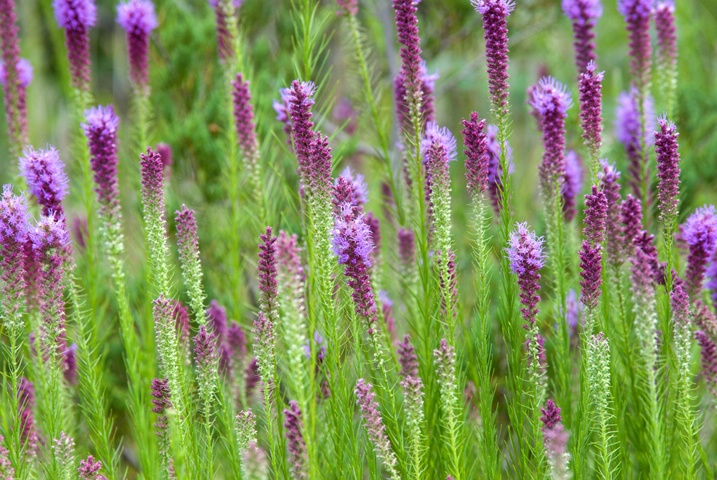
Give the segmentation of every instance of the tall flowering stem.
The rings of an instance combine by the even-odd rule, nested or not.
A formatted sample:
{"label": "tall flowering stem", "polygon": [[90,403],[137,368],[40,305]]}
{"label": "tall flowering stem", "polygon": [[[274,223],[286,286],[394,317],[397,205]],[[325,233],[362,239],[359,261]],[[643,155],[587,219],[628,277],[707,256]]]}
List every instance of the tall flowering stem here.
{"label": "tall flowering stem", "polygon": [[665,98],[666,110],[669,117],[673,115],[676,98],[677,76],[677,38],[674,0],[661,0],[656,3],[654,14],[655,23],[657,35],[657,48],[658,82],[661,94]]}
{"label": "tall flowering stem", "polygon": [[598,180],[598,176],[600,169],[599,154],[602,143],[602,83],[604,76],[604,72],[596,72],[597,68],[594,61],[590,61],[583,72],[579,74],[579,92],[580,114],[581,126],[583,130],[583,137],[590,156],[590,167],[592,183],[596,184]]}
{"label": "tall flowering stem", "polygon": [[588,64],[597,60],[594,41],[595,37],[594,29],[597,21],[602,14],[602,5],[600,0],[562,0],[562,7],[564,14],[571,20],[574,38],[575,62],[579,75],[586,71]]}
{"label": "tall flowering stem", "polygon": [[603,334],[591,335],[586,339],[586,369],[590,406],[594,414],[591,424],[597,436],[598,456],[597,454],[598,470],[603,478],[608,479],[613,478],[615,466],[614,451],[616,440],[611,425],[614,417],[611,411],[612,396],[611,387],[610,348],[608,340]]}
{"label": "tall flowering stem", "polygon": [[443,418],[444,434],[447,438],[446,447],[448,451],[449,463],[448,470],[454,479],[466,478],[464,462],[461,453],[461,446],[463,442],[461,424],[463,416],[458,399],[458,382],[456,377],[455,348],[445,339],[441,339],[439,348],[433,351],[436,365],[438,383],[440,387]]}
{"label": "tall flowering stem", "polygon": [[372,391],[372,385],[366,382],[362,379],[359,379],[355,389],[356,401],[360,409],[362,419],[375,453],[377,457],[379,457],[392,480],[397,480],[401,478],[397,469],[398,463],[396,456],[391,447],[391,443],[386,433],[386,428],[384,424],[379,410],[377,401],[374,399],[375,395]]}
{"label": "tall flowering stem", "polygon": [[289,405],[289,408],[284,410],[284,414],[286,419],[284,424],[286,437],[288,442],[288,449],[291,465],[292,478],[299,480],[304,480],[308,478],[307,471],[306,444],[302,433],[303,425],[301,410],[297,402],[292,400]]}
{"label": "tall flowering stem", "polygon": [[681,235],[689,250],[687,261],[687,268],[685,276],[685,285],[687,293],[693,301],[700,298],[705,274],[709,259],[713,256],[717,243],[717,214],[713,205],[698,208],[681,227]]}
{"label": "tall flowering stem", "polygon": [[601,292],[602,276],[602,245],[604,241],[607,221],[608,202],[604,193],[593,185],[591,194],[585,195],[585,213],[583,233],[584,240],[579,254],[581,270],[581,301],[588,311],[587,313],[585,330],[591,334],[594,319],[593,315]]}
{"label": "tall flowering stem", "polygon": [[551,478],[558,480],[566,480],[570,478],[570,473],[568,466],[570,455],[567,451],[567,446],[569,434],[564,428],[560,414],[561,410],[550,398],[546,404],[546,408],[541,408],[542,416],[541,418],[543,435],[543,441],[551,471]]}
{"label": "tall flowering stem", "polygon": [[25,291],[25,247],[28,242],[29,224],[29,216],[25,198],[21,196],[14,196],[10,185],[4,185],[0,202],[0,276],[2,291],[2,324],[8,336],[9,344],[6,349],[9,386],[4,403],[8,406],[13,428],[4,432],[8,440],[6,444],[9,449],[5,452],[19,479],[28,474],[24,454],[24,443],[21,436],[20,382],[22,375],[21,355],[22,341],[25,331],[24,311]]}
{"label": "tall flowering stem", "polygon": [[65,30],[66,45],[72,80],[72,85],[80,95],[89,94],[90,88],[90,64],[89,29],[95,25],[97,17],[96,7],[93,0],[53,0],[53,7],[58,25]]}
{"label": "tall flowering stem", "polygon": [[27,130],[27,115],[25,103],[26,99],[25,91],[30,81],[32,74],[32,70],[28,62],[20,59],[20,50],[18,34],[17,18],[14,0],[1,0],[0,5],[0,53],[2,61],[0,68],[0,83],[3,87],[5,112],[10,142],[10,158],[18,158],[24,145],[28,143]]}
{"label": "tall flowering stem", "polygon": [[202,276],[197,227],[194,211],[183,205],[175,214],[175,221],[177,232],[177,241],[180,263],[182,272],[190,299],[190,303],[196,322],[201,325],[206,323],[205,308],[205,295],[202,283]]}

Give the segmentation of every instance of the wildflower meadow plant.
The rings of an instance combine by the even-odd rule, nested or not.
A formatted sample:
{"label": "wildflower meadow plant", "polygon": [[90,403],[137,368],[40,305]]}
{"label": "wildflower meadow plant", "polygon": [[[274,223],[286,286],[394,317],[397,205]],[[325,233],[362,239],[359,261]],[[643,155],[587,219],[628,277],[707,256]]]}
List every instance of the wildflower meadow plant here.
{"label": "wildflower meadow plant", "polygon": [[0,0],[0,75],[5,113],[0,148],[0,356],[0,479],[416,479],[714,479],[717,454],[714,407],[717,400],[717,218],[711,136],[716,127],[704,40],[714,43],[717,24],[692,1],[563,0],[560,5],[493,0],[367,2],[359,0],[272,2],[253,0],[120,0],[114,7],[92,0],[52,0],[38,3]]}

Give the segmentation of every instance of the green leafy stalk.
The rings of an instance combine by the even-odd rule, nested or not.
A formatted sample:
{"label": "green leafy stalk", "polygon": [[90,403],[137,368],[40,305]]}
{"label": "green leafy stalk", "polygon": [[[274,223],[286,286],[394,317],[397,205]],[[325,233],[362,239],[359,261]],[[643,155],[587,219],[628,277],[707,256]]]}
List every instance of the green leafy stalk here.
{"label": "green leafy stalk", "polygon": [[597,437],[596,444],[598,452],[597,461],[598,465],[597,469],[599,478],[607,480],[615,477],[617,466],[614,462],[614,435],[611,428],[612,416],[610,409],[611,400],[610,373],[610,348],[608,340],[601,333],[585,339],[586,350],[585,361],[587,365],[586,369],[590,402],[590,416],[593,420],[593,427]]}

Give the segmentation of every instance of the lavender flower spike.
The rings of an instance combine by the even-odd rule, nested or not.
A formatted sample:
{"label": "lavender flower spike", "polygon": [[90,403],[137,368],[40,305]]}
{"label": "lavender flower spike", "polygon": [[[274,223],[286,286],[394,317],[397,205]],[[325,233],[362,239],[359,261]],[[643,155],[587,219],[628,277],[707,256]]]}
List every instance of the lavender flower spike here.
{"label": "lavender flower spike", "polygon": [[31,146],[25,149],[19,163],[20,171],[27,183],[30,191],[36,198],[39,204],[43,206],[42,215],[47,216],[52,215],[60,218],[64,213],[62,201],[68,192],[69,180],[64,170],[64,165],[60,158],[57,150],[51,146],[46,149],[35,150]]}
{"label": "lavender flower spike", "polygon": [[658,175],[658,204],[661,219],[672,232],[678,211],[680,176],[680,158],[677,140],[678,134],[674,123],[670,122],[664,117],[659,117],[658,122],[660,131],[655,132],[655,147]]}
{"label": "lavender flower spike", "polygon": [[575,61],[579,75],[584,72],[588,64],[596,60],[595,45],[594,41],[595,37],[594,31],[597,19],[602,15],[602,5],[600,0],[562,0],[562,8],[565,15],[571,20],[572,24],[574,39]]}
{"label": "lavender flower spike", "polygon": [[402,81],[404,94],[398,93],[399,112],[402,105],[407,105],[408,118],[415,128],[421,120],[420,116],[424,101],[423,94],[424,83],[422,77],[421,67],[422,63],[417,14],[417,3],[413,0],[393,0],[392,4],[395,12],[395,20],[398,40],[401,45],[400,54],[402,62],[399,76],[396,80],[396,86]]}
{"label": "lavender flower spike", "polygon": [[386,433],[384,425],[378,408],[378,404],[374,399],[375,395],[371,390],[372,386],[363,379],[359,379],[356,386],[355,392],[357,399],[357,403],[361,411],[361,415],[370,440],[373,445],[374,451],[382,461],[392,480],[396,480],[400,479],[397,469],[397,460],[395,455],[391,448],[390,441]]}
{"label": "lavender flower spike", "polygon": [[11,185],[5,185],[0,200],[0,278],[2,282],[2,308],[4,313],[3,322],[6,328],[12,332],[18,332],[23,328],[22,313],[23,298],[25,293],[25,272],[26,246],[28,242],[29,216],[25,197],[13,195]]}
{"label": "lavender flower spike", "polygon": [[158,26],[153,3],[149,0],[129,0],[117,6],[117,22],[127,33],[128,56],[130,61],[130,78],[135,87],[142,92],[146,92],[148,84],[149,64],[148,64],[149,38],[152,31]]}
{"label": "lavender flower spike", "polygon": [[276,323],[279,315],[278,298],[277,299],[278,292],[276,254],[276,245],[277,237],[273,236],[271,227],[267,227],[265,233],[259,236],[262,242],[259,246],[258,277],[259,291],[260,289],[259,299],[261,310],[272,322]]}
{"label": "lavender flower spike", "polygon": [[675,100],[675,95],[677,79],[677,42],[675,12],[674,0],[661,0],[657,2],[654,12],[657,37],[657,45],[658,49],[657,60],[659,68],[659,81],[661,85],[661,90],[666,97],[667,111],[671,113]]}
{"label": "lavender flower spike", "polygon": [[591,168],[594,183],[597,179],[599,167],[598,159],[602,141],[602,83],[604,76],[604,72],[597,72],[596,62],[590,61],[580,75],[579,80],[579,92],[580,114],[581,125],[583,132],[582,136],[590,153],[592,163]]}
{"label": "lavender flower spike", "polygon": [[119,119],[115,113],[114,108],[110,106],[99,106],[88,109],[85,113],[85,123],[82,123],[90,153],[90,163],[94,174],[95,190],[100,208],[100,214],[107,217],[119,217],[119,199],[117,169],[118,162],[117,155],[117,133],[119,125]]}
{"label": "lavender flower spike", "polygon": [[456,140],[447,128],[442,128],[434,123],[429,123],[426,128],[422,146],[422,151],[426,172],[426,182],[425,191],[428,197],[429,211],[433,225],[435,250],[445,256],[451,247],[450,230],[451,226],[450,217],[450,181],[449,162],[456,159]]}
{"label": "lavender flower spike", "polygon": [[27,142],[27,130],[25,90],[23,84],[17,21],[14,0],[0,0],[0,48],[2,72],[0,76],[0,82],[3,86],[5,111],[11,148],[10,152],[12,156],[18,156],[22,148]]}
{"label": "lavender flower spike", "polygon": [[412,377],[418,377],[419,364],[417,355],[414,347],[410,342],[410,336],[406,334],[402,342],[397,343],[397,351],[401,368],[400,375],[405,378]]}
{"label": "lavender flower spike", "polygon": [[651,59],[652,53],[650,30],[650,21],[653,4],[651,0],[618,0],[618,9],[625,19],[629,40],[630,68],[634,84],[643,96],[650,82]]}
{"label": "lavender flower spike", "polygon": [[511,232],[506,252],[510,262],[511,269],[517,276],[520,289],[520,297],[522,305],[521,312],[525,321],[531,326],[536,322],[538,310],[537,306],[540,300],[539,292],[540,288],[539,282],[541,277],[540,270],[543,266],[545,261],[545,256],[543,252],[543,238],[528,230],[527,223],[519,223],[515,231]]}
{"label": "lavender flower spike", "polygon": [[597,306],[597,302],[601,292],[602,276],[602,244],[605,238],[608,203],[604,193],[593,186],[592,193],[585,196],[585,213],[583,233],[584,239],[579,253],[581,273],[581,300],[588,310],[587,324],[588,334],[592,326],[590,313]]}
{"label": "lavender flower spike", "polygon": [[232,82],[232,90],[234,121],[239,146],[245,159],[249,164],[253,171],[256,167],[257,158],[258,152],[258,145],[251,93],[249,89],[249,83],[240,72]]}
{"label": "lavender flower spike", "polygon": [[516,6],[513,0],[472,0],[471,2],[475,9],[482,15],[483,21],[484,36],[486,48],[486,58],[491,104],[491,110],[501,126],[507,121],[509,88],[508,79],[508,37],[507,18]]}
{"label": "lavender flower spike", "polygon": [[714,205],[698,208],[681,227],[682,237],[689,249],[688,262],[685,281],[687,292],[691,299],[697,299],[700,295],[707,263],[714,253],[717,242],[717,216]]}
{"label": "lavender flower spike", "polygon": [[463,133],[466,159],[465,164],[467,187],[472,197],[479,198],[485,195],[488,186],[489,160],[487,141],[485,130],[485,119],[479,119],[477,112],[472,112],[469,119],[461,121],[464,127],[461,133]]}
{"label": "lavender flower spike", "polygon": [[565,173],[565,162],[564,158],[565,144],[565,120],[567,112],[571,105],[570,95],[564,86],[551,77],[543,77],[534,91],[531,100],[531,104],[540,114],[544,149],[543,160],[540,166],[540,178],[543,196],[550,199],[554,194],[559,192]]}
{"label": "lavender flower spike", "polygon": [[308,462],[306,450],[306,445],[302,433],[303,426],[301,409],[296,401],[292,400],[289,404],[289,408],[283,411],[285,418],[284,427],[287,440],[287,448],[289,452],[289,458],[291,465],[292,478],[299,480],[304,480],[308,478],[307,471],[307,466]]}
{"label": "lavender flower spike", "polygon": [[66,45],[70,67],[73,88],[85,93],[89,93],[90,75],[89,29],[95,25],[97,16],[94,0],[53,0],[53,7],[58,25],[65,30]]}

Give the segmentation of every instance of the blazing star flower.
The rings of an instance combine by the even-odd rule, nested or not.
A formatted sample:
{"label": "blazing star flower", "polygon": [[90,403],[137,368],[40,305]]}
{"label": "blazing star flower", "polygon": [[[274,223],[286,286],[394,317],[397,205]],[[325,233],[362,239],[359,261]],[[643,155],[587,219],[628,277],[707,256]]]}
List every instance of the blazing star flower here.
{"label": "blazing star flower", "polygon": [[363,379],[359,379],[355,388],[356,400],[361,411],[361,415],[370,440],[376,454],[381,460],[392,478],[398,478],[397,467],[397,459],[391,448],[391,444],[386,432],[376,400],[374,399],[375,395],[371,390],[372,386]]}
{"label": "blazing star flower", "polygon": [[58,25],[65,30],[66,45],[70,67],[73,87],[84,92],[89,92],[90,76],[89,39],[88,30],[95,25],[97,16],[94,0],[53,0],[53,7]]}
{"label": "blazing star flower", "polygon": [[555,473],[555,479],[569,478],[568,469],[567,443],[570,435],[565,430],[562,421],[560,408],[556,405],[552,399],[548,399],[545,407],[540,409],[542,414],[541,418],[544,444],[551,468]]}
{"label": "blazing star flower", "polygon": [[[402,90],[395,88],[397,100],[404,99],[398,103],[400,114],[401,109],[400,105],[406,105],[406,110],[410,116],[415,114],[419,115],[424,104],[423,93],[425,83],[422,78],[421,68],[422,64],[417,14],[417,3],[413,0],[393,0],[392,4],[395,12],[395,20],[398,40],[401,45],[400,54],[402,62],[399,76],[396,80],[395,85],[403,84]],[[399,118],[403,116],[399,114]]]}
{"label": "blazing star flower", "polygon": [[540,166],[540,176],[543,195],[550,197],[561,184],[565,175],[565,161],[564,157],[565,145],[565,120],[567,112],[571,105],[570,95],[564,86],[551,77],[543,77],[534,91],[530,104],[540,113],[544,150],[543,160]]}
{"label": "blazing star flower", "polygon": [[102,463],[100,461],[96,461],[92,455],[89,455],[86,459],[81,461],[78,470],[79,480],[107,480],[105,476],[100,474],[99,473],[102,467]]}
{"label": "blazing star flower", "polygon": [[562,189],[563,205],[563,213],[566,221],[570,223],[577,213],[575,200],[582,187],[583,177],[583,171],[582,162],[576,152],[569,150],[565,158],[565,175]]}
{"label": "blazing star flower", "polygon": [[16,156],[27,141],[27,129],[25,89],[23,85],[23,75],[20,54],[17,19],[14,0],[0,0],[0,49],[1,59],[0,66],[2,70],[0,76],[0,82],[4,88],[4,101],[6,117],[8,128],[8,135],[11,142],[11,153]]}
{"label": "blazing star flower", "polygon": [[674,0],[661,0],[656,3],[654,12],[658,51],[657,60],[660,72],[663,76],[664,87],[667,93],[668,112],[671,108],[674,100],[676,86],[677,42],[675,12]]}
{"label": "blazing star flower", "polygon": [[597,186],[592,185],[592,193],[585,196],[585,214],[583,235],[588,242],[593,245],[602,243],[605,234],[608,204],[605,194],[601,191],[599,191]]}
{"label": "blazing star flower", "polygon": [[622,202],[619,209],[620,221],[621,225],[620,230],[620,248],[623,256],[628,257],[632,255],[637,237],[642,233],[642,208],[640,200],[629,194]]}
{"label": "blazing star flower", "polygon": [[461,133],[463,133],[466,159],[465,165],[467,185],[468,189],[472,196],[477,197],[482,197],[485,193],[488,187],[489,165],[489,158],[485,128],[486,123],[484,119],[479,120],[477,112],[472,112],[469,120],[462,120],[464,128]]}
{"label": "blazing star flower", "polygon": [[278,291],[276,253],[276,244],[277,237],[273,236],[271,227],[267,227],[265,233],[259,236],[262,242],[259,246],[258,279],[260,294],[259,302],[262,310],[266,316],[274,322],[278,320],[278,301],[277,297]]}
{"label": "blazing star flower", "polygon": [[[254,321],[253,332],[255,340],[254,351],[257,357],[254,369],[258,372],[261,379],[268,388],[274,388],[274,369],[276,360],[275,355],[275,325],[261,310]],[[247,390],[249,390],[250,381],[247,379]]]}
{"label": "blazing star flower", "polygon": [[129,0],[117,6],[117,22],[127,33],[128,56],[130,61],[130,78],[135,86],[143,90],[147,88],[149,68],[148,61],[149,39],[151,32],[158,26],[153,3],[149,0]]}
{"label": "blazing star flower", "polygon": [[652,55],[650,31],[650,22],[653,5],[652,0],[618,0],[618,11],[624,16],[629,38],[629,52],[631,59],[630,65],[633,81],[639,90],[646,87],[649,83],[650,79],[651,59]]}
{"label": "blazing star flower", "polygon": [[688,263],[685,281],[688,293],[691,299],[697,299],[701,291],[707,263],[714,253],[717,242],[717,216],[714,205],[698,208],[681,227],[682,237],[689,249]]}
{"label": "blazing star flower", "polygon": [[333,188],[333,201],[335,214],[340,214],[341,205],[347,203],[351,204],[357,214],[362,213],[364,204],[368,201],[368,188],[362,174],[354,174],[350,167],[346,167],[339,177],[335,180]]}
{"label": "blazing star flower", "polygon": [[[488,187],[491,199],[496,215],[500,215],[500,211],[502,198],[502,179],[503,173],[500,162],[500,156],[502,152],[501,146],[498,140],[498,127],[489,123],[487,130],[487,145],[489,162],[488,165]],[[508,169],[508,174],[512,174],[514,170],[513,155],[511,146],[505,141],[505,152]]]}
{"label": "blazing star flower", "polygon": [[168,430],[169,424],[169,420],[167,414],[167,410],[172,409],[171,394],[168,378],[160,379],[154,378],[151,383],[151,399],[153,406],[152,411],[157,415],[157,419],[154,425],[156,434],[159,438],[159,449],[163,457],[167,457],[169,446]]}
{"label": "blazing star flower", "polygon": [[486,51],[485,60],[486,58],[492,113],[503,120],[508,115],[508,97],[509,93],[508,76],[508,37],[507,18],[516,6],[512,0],[472,0],[471,3],[482,16]]}
{"label": "blazing star flower", "polygon": [[661,219],[665,222],[672,222],[677,215],[680,179],[680,159],[677,140],[678,134],[675,125],[664,117],[659,117],[658,122],[660,130],[655,133],[655,147],[658,175],[658,197]]}
{"label": "blazing star flower", "polygon": [[450,247],[450,181],[449,162],[456,159],[456,140],[447,128],[442,128],[434,123],[429,123],[426,127],[421,150],[426,171],[425,189],[430,216],[435,233],[436,250],[440,252],[447,252]]}
{"label": "blazing star flower", "polygon": [[199,322],[203,324],[204,314],[204,306],[205,296],[202,284],[202,274],[197,227],[194,211],[183,205],[175,214],[176,233],[179,259],[182,272],[188,292],[193,313]]}
{"label": "blazing star flower", "polygon": [[25,197],[12,195],[12,185],[5,185],[0,200],[0,278],[2,282],[2,307],[5,314],[4,321],[8,329],[21,328],[22,324],[20,316],[26,284],[26,271],[28,256],[34,254],[29,241],[29,215]]}
{"label": "blazing star flower", "polygon": [[510,263],[511,269],[517,276],[520,289],[520,296],[522,305],[521,312],[525,321],[532,326],[536,322],[538,310],[537,306],[540,300],[539,292],[540,288],[539,282],[541,278],[540,269],[544,266],[545,258],[543,251],[543,238],[528,230],[527,223],[519,223],[510,236],[506,250]]}
{"label": "blazing star flower", "polygon": [[598,176],[600,189],[604,194],[608,205],[607,212],[606,228],[607,252],[608,258],[611,264],[615,265],[620,262],[622,245],[621,238],[620,215],[619,209],[621,200],[619,178],[620,180],[620,172],[615,168],[614,164],[609,163],[604,159],[600,161],[600,169]]}
{"label": "blazing star flower", "polygon": [[210,6],[215,10],[218,47],[218,54],[221,61],[225,62],[235,56],[234,47],[234,37],[232,31],[229,26],[229,22],[233,21],[232,17],[241,6],[244,0],[235,0],[231,2],[227,0],[209,0]]}
{"label": "blazing star flower", "polygon": [[207,320],[213,335],[217,338],[218,342],[223,342],[227,335],[227,316],[226,309],[216,300],[212,300],[206,311]]}
{"label": "blazing star flower", "polygon": [[562,8],[565,15],[571,20],[572,24],[574,38],[575,60],[578,71],[580,73],[584,72],[589,62],[596,60],[595,46],[594,42],[595,34],[594,30],[597,19],[601,17],[602,13],[602,5],[600,0],[562,0]]}
{"label": "blazing star flower", "polygon": [[582,136],[594,160],[598,160],[597,159],[602,142],[602,83],[604,76],[604,72],[596,72],[597,68],[594,61],[590,61],[580,75],[579,80],[579,97],[581,126],[583,130]]}
{"label": "blazing star flower", "polygon": [[20,172],[27,182],[29,190],[36,198],[38,202],[43,208],[43,215],[60,217],[64,215],[62,201],[69,191],[69,180],[64,170],[64,165],[59,156],[58,152],[53,146],[46,149],[36,150],[31,147],[27,147],[19,163]]}
{"label": "blazing star flower", "polygon": [[95,189],[101,214],[117,216],[119,212],[119,199],[117,169],[118,162],[117,155],[117,133],[119,125],[119,119],[116,115],[112,106],[98,106],[85,111],[85,122],[82,126],[85,132],[90,152],[90,164],[94,174]]}
{"label": "blazing star flower", "polygon": [[249,83],[240,72],[232,82],[233,111],[234,115],[234,123],[240,148],[246,160],[253,166],[257,159],[258,149],[258,145],[251,93],[249,89]]}
{"label": "blazing star flower", "polygon": [[345,14],[352,16],[356,16],[358,13],[358,0],[337,0],[337,4],[339,8],[338,15]]}
{"label": "blazing star flower", "polygon": [[708,334],[702,331],[696,331],[694,336],[701,350],[701,355],[702,373],[708,388],[713,395],[717,396],[717,346]]}
{"label": "blazing star flower", "polygon": [[598,243],[591,246],[588,241],[583,241],[579,254],[580,259],[581,291],[581,295],[580,300],[589,310],[593,310],[597,305],[601,290],[600,289],[602,282],[601,274],[602,270],[601,264],[602,258],[602,245]]}
{"label": "blazing star flower", "polygon": [[[420,118],[424,124],[434,121],[435,112],[434,101],[435,103],[434,93],[436,81],[439,77],[438,73],[429,74],[424,61],[421,61],[419,69],[419,78],[421,97],[421,101]],[[406,95],[406,80],[402,70],[394,78],[394,95],[399,123],[403,131],[410,131],[411,125],[411,116],[409,100]]]}
{"label": "blazing star flower", "polygon": [[645,131],[641,133],[641,124],[637,90],[633,88],[629,92],[622,92],[618,98],[618,105],[616,110],[615,131],[616,138],[623,144],[628,157],[630,178],[629,183],[635,194],[639,197],[643,178],[643,144],[645,148],[652,145],[654,138],[649,132],[653,132],[655,128],[654,121],[653,105],[651,97],[644,97],[643,116],[645,124]]}
{"label": "blazing star flower", "polygon": [[305,441],[302,434],[303,424],[301,411],[297,402],[293,400],[289,404],[289,408],[283,411],[285,418],[284,425],[287,442],[287,448],[289,453],[292,475],[294,479],[304,479],[308,478],[306,470],[308,461]]}
{"label": "blazing star flower", "polygon": [[399,362],[401,366],[401,376],[405,378],[410,377],[418,377],[419,364],[417,355],[413,346],[410,342],[410,337],[407,333],[401,342],[396,343],[398,354]]}
{"label": "blazing star flower", "polygon": [[[33,68],[29,60],[23,58],[19,58],[16,64],[16,73],[19,84],[22,88],[27,88],[31,82],[33,77]],[[5,70],[5,62],[0,62],[0,83],[3,87],[7,86],[9,72]]]}

